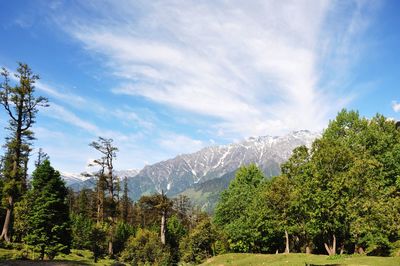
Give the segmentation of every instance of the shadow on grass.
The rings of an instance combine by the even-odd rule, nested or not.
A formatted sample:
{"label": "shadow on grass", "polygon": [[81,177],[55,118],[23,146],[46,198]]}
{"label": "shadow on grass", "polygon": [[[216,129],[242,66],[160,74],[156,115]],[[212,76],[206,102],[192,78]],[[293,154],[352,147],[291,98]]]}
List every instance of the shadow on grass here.
{"label": "shadow on grass", "polygon": [[12,265],[10,266],[19,265],[23,266],[38,265],[45,265],[52,266],[50,265],[62,266],[67,265],[65,266],[78,265],[92,265],[84,261],[80,261],[56,260],[49,261],[43,260],[45,261],[35,260],[3,260],[5,261],[0,261],[0,266],[5,266]]}

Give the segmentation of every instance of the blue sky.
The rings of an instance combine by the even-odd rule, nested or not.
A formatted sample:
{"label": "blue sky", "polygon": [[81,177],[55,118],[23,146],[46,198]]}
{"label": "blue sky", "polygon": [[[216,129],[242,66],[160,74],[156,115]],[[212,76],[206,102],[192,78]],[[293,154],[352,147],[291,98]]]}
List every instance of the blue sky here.
{"label": "blue sky", "polygon": [[[87,145],[99,136],[112,138],[120,150],[115,166],[120,169],[138,168],[183,153],[192,152],[209,145],[228,143],[252,136],[279,135],[298,129],[322,130],[341,108],[358,109],[362,115],[369,117],[378,112],[395,119],[400,119],[400,92],[399,88],[400,66],[400,22],[398,1],[188,1],[1,1],[0,34],[0,65],[15,71],[17,61],[27,62],[41,78],[36,92],[49,98],[51,106],[40,111],[34,129],[36,136],[35,149],[42,147],[50,156],[55,167],[64,172],[81,172],[86,170],[87,163],[98,155]],[[1,129],[6,125],[7,115],[2,111],[0,115]],[[4,139],[7,131],[1,130],[0,138]]]}

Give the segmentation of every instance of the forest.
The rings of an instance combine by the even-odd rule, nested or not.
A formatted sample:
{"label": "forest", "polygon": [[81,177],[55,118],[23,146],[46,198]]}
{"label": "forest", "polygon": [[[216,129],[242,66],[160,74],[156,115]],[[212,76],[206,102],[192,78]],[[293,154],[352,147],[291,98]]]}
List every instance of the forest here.
{"label": "forest", "polygon": [[[0,195],[1,199],[0,220],[1,231],[0,248],[20,250],[16,259],[53,260],[58,254],[68,254],[72,249],[92,251],[94,263],[101,258],[108,257],[116,262],[132,265],[177,265],[181,263],[198,264],[213,256],[228,253],[297,253],[338,255],[349,254],[358,254],[366,256],[400,256],[400,130],[394,121],[378,114],[371,118],[362,117],[357,111],[342,110],[329,123],[319,139],[315,140],[311,147],[301,146],[295,149],[289,160],[281,166],[281,175],[268,179],[255,164],[245,165],[238,169],[234,178],[221,195],[213,216],[192,205],[189,197],[168,198],[164,193],[145,195],[135,202],[128,197],[127,179],[121,180],[114,172],[114,163],[117,158],[118,150],[111,139],[100,137],[88,144],[97,152],[98,158],[91,163],[98,170],[90,175],[96,178],[96,187],[75,192],[67,188],[59,173],[51,164],[51,157],[42,150],[37,154],[31,154],[35,138],[33,129],[39,110],[51,104],[46,98],[36,95],[34,83],[40,78],[25,64],[20,62],[13,78],[4,67],[1,74],[0,101],[3,108],[1,118],[8,117],[7,136],[5,140],[0,169]],[[35,161],[33,173],[29,176],[28,163],[32,156]]]}

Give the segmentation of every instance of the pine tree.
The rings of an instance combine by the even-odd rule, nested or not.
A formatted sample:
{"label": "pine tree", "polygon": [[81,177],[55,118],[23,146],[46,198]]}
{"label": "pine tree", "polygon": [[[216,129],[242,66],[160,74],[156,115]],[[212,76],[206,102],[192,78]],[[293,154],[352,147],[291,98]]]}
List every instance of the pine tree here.
{"label": "pine tree", "polygon": [[121,216],[121,218],[124,223],[127,223],[128,221],[129,208],[131,204],[128,194],[129,190],[128,189],[128,184],[127,177],[125,177],[124,180],[124,185],[123,194],[120,203],[121,212],[120,210]]}
{"label": "pine tree", "polygon": [[47,106],[47,99],[43,97],[34,97],[35,88],[34,83],[40,78],[32,72],[27,64],[19,63],[15,77],[18,81],[18,85],[10,86],[10,73],[3,67],[1,74],[4,80],[0,85],[0,103],[4,108],[9,118],[9,126],[6,128],[11,132],[6,143],[7,151],[2,174],[5,181],[5,194],[7,205],[7,210],[0,239],[4,239],[8,242],[11,240],[9,230],[12,220],[12,213],[15,202],[26,189],[26,182],[28,158],[30,150],[30,141],[33,140],[33,133],[30,129],[35,121],[36,114],[39,106]]}
{"label": "pine tree", "polygon": [[71,235],[69,215],[69,209],[67,201],[68,192],[62,179],[58,171],[54,170],[49,161],[45,160],[41,165],[39,165],[33,173],[33,178],[32,182],[33,188],[29,193],[28,196],[31,201],[32,206],[27,218],[28,224],[27,234],[24,239],[27,244],[31,246],[40,253],[40,258],[43,259],[46,254],[49,259],[53,259],[55,255],[60,252],[64,253],[68,253],[71,245]]}

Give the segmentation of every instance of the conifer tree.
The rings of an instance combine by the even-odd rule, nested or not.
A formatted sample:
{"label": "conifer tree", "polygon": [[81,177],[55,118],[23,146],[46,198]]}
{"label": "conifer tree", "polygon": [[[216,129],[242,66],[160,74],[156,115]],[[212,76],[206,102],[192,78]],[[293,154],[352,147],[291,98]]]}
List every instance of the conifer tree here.
{"label": "conifer tree", "polygon": [[130,204],[130,200],[128,194],[128,184],[127,177],[125,177],[124,180],[124,185],[123,194],[120,202],[121,214],[121,218],[124,223],[127,223],[128,221],[129,208]]}
{"label": "conifer tree", "polygon": [[4,81],[0,84],[0,103],[4,108],[9,118],[9,126],[6,128],[11,132],[6,142],[7,152],[3,168],[4,190],[7,204],[6,208],[7,210],[0,239],[5,239],[8,243],[11,239],[9,230],[12,220],[12,213],[15,202],[26,189],[26,182],[28,158],[30,150],[30,141],[34,138],[33,133],[30,129],[34,123],[39,106],[47,106],[47,99],[43,97],[35,97],[35,82],[39,79],[38,75],[34,74],[27,64],[20,63],[15,74],[15,79],[19,81],[14,87],[10,83],[10,74],[4,67],[1,72]]}
{"label": "conifer tree", "polygon": [[28,223],[27,234],[24,239],[27,244],[31,246],[40,253],[40,259],[43,259],[46,254],[49,259],[53,259],[58,252],[68,253],[71,245],[71,233],[69,217],[69,209],[67,201],[68,190],[66,189],[64,181],[60,178],[60,173],[53,168],[47,159],[39,165],[33,173],[33,178],[32,183],[33,187],[28,196],[31,202],[31,209],[27,218]]}

